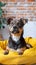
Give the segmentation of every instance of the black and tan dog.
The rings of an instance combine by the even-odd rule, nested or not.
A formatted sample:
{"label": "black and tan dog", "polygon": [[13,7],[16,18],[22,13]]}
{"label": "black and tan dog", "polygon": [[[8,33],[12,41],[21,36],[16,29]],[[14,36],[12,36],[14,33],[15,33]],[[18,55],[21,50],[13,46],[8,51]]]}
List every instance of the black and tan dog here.
{"label": "black and tan dog", "polygon": [[6,52],[5,50],[4,54],[8,54],[8,50],[10,50],[18,52],[20,54],[22,54],[25,49],[28,49],[32,47],[31,45],[26,43],[23,37],[23,26],[29,21],[26,19],[20,18],[19,20],[15,19],[13,20],[11,19],[9,23],[9,25],[10,35],[8,44],[6,48]]}

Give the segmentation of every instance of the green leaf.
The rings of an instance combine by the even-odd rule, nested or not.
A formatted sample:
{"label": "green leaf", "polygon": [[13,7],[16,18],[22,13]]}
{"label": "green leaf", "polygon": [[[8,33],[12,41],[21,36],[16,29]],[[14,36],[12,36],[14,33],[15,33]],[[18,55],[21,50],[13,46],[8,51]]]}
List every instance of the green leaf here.
{"label": "green leaf", "polygon": [[7,5],[5,4],[7,3],[4,3],[0,2],[0,7]]}

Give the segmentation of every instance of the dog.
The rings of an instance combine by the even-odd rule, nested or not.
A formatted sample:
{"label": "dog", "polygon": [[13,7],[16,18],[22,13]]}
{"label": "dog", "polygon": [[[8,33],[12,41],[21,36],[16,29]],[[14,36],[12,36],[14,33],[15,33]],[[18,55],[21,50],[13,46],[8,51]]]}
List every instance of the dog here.
{"label": "dog", "polygon": [[9,29],[10,35],[7,47],[6,46],[6,51],[4,53],[5,55],[9,53],[9,50],[15,51],[19,53],[17,54],[24,54],[22,53],[26,50],[25,49],[33,48],[32,47],[30,44],[26,43],[24,38],[23,37],[23,26],[29,21],[27,19],[21,18],[19,20],[17,19],[11,19],[9,23],[8,22],[9,26]]}

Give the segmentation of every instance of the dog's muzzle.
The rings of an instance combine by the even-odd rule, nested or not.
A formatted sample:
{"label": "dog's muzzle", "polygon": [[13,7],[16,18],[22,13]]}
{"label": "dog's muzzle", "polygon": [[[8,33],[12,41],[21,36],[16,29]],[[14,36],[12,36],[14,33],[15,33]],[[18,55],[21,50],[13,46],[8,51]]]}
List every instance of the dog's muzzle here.
{"label": "dog's muzzle", "polygon": [[19,33],[18,27],[16,26],[14,26],[13,29],[12,33]]}

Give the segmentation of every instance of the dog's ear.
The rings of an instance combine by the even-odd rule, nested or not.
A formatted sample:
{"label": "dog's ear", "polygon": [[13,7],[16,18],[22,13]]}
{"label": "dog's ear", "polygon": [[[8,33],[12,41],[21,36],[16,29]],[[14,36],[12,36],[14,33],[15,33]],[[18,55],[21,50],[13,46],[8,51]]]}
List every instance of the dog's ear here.
{"label": "dog's ear", "polygon": [[12,19],[13,21],[13,18],[8,18],[7,23],[7,25],[10,25]]}
{"label": "dog's ear", "polygon": [[23,19],[24,26],[28,21],[28,19]]}
{"label": "dog's ear", "polygon": [[28,21],[28,19],[20,18],[20,23],[21,21],[24,26]]}

